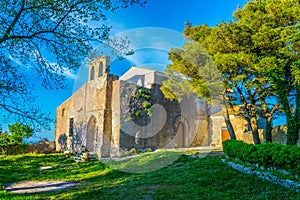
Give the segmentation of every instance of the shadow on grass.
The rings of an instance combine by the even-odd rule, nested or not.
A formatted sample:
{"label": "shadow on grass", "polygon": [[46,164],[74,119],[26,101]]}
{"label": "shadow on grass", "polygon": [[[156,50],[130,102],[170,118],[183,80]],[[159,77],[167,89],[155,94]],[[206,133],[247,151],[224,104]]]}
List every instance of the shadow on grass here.
{"label": "shadow on grass", "polygon": [[84,199],[87,197],[93,199],[182,199],[299,199],[299,193],[277,186],[253,176],[248,176],[237,171],[222,163],[218,157],[208,157],[201,159],[194,159],[184,155],[179,158],[176,162],[172,163],[166,167],[159,170],[147,173],[135,174],[126,173],[113,170],[103,176],[99,179],[87,179],[83,181],[97,183],[91,185],[90,189],[74,193],[70,197],[73,199]]}
{"label": "shadow on grass", "polygon": [[114,169],[130,173],[147,173],[149,172],[158,170],[165,167],[174,162],[182,156],[184,154],[181,152],[177,152],[159,151],[161,152],[157,152],[153,153],[153,152],[141,154],[134,157],[129,158],[125,159],[112,159],[107,162],[103,163]]}
{"label": "shadow on grass", "polygon": [[0,173],[0,183],[2,186],[13,182],[25,180],[39,180],[41,177],[39,166],[51,165],[57,165],[59,162],[60,164],[67,163],[71,163],[73,162],[67,159],[66,159],[64,155],[60,154],[56,154],[46,155],[41,154],[39,155],[23,155],[11,156],[7,156],[0,158],[0,171],[5,173]]}
{"label": "shadow on grass", "polygon": [[183,155],[175,162],[159,170],[146,173],[141,173],[137,174],[127,173],[111,169],[104,170],[101,175],[83,179],[81,180],[85,183],[75,188],[63,193],[59,192],[37,196],[39,198],[50,198],[54,196],[58,199],[294,199],[299,199],[299,193],[277,186],[265,181],[261,180],[254,176],[248,176],[237,171],[222,163],[218,157],[208,157],[201,159],[193,158]]}
{"label": "shadow on grass", "polygon": [[[233,169],[221,162],[219,157],[212,157],[208,156],[202,159],[186,155],[182,155],[178,160],[158,170],[146,173],[128,173],[105,167],[101,162],[95,162],[81,163],[72,167],[68,172],[64,171],[56,171],[47,173],[42,176],[46,179],[50,174],[54,175],[60,173],[72,180],[80,180],[82,184],[66,191],[43,193],[21,196],[0,191],[0,195],[3,194],[4,199],[79,199],[294,199],[300,199],[299,193],[277,186],[265,181],[261,180],[256,177],[243,174]],[[147,163],[144,159],[140,163]]]}

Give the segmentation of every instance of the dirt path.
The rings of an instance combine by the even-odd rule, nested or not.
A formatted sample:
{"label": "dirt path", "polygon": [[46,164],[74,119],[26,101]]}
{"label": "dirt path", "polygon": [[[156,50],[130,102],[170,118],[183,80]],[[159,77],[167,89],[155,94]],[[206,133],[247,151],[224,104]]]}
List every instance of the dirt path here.
{"label": "dirt path", "polygon": [[46,192],[62,190],[68,189],[74,187],[79,184],[78,182],[58,181],[24,181],[16,183],[15,183],[8,186],[4,189],[10,192],[19,194],[23,194],[27,193],[29,194],[41,192]]}

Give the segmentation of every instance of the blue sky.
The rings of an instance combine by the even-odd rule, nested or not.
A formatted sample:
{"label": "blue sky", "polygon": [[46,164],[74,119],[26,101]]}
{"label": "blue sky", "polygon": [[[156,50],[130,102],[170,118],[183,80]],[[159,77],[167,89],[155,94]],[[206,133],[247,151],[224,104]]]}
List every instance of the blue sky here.
{"label": "blue sky", "polygon": [[117,32],[135,28],[144,27],[161,27],[171,29],[182,32],[184,28],[184,24],[186,20],[190,21],[193,25],[204,24],[204,23],[212,26],[223,20],[226,21],[232,18],[232,12],[236,9],[238,5],[242,6],[247,2],[244,0],[214,0],[210,1],[204,0],[184,0],[186,1],[178,0],[148,0],[149,2],[145,8],[133,7],[127,9],[120,12],[120,10],[117,15],[111,16],[110,21],[118,26],[113,27]]}
{"label": "blue sky", "polygon": [[[168,62],[167,57],[168,48],[170,48],[166,42],[175,44],[173,47],[179,47],[183,44],[184,40],[181,33],[184,31],[184,24],[187,20],[194,25],[207,24],[212,27],[221,21],[226,21],[233,19],[232,14],[239,4],[242,7],[246,2],[246,0],[214,0],[210,1],[206,0],[149,0],[148,4],[144,8],[137,6],[131,7],[123,10],[119,10],[114,14],[108,14],[107,24],[113,26],[111,35],[124,36],[130,35],[131,43],[135,49],[136,54],[124,61],[120,62],[115,61],[112,65],[112,73],[120,75],[126,71],[132,64],[152,68],[158,67],[158,70],[163,70],[165,66]],[[38,86],[34,93],[37,97],[37,105],[42,105],[45,112],[51,112],[51,116],[55,119],[56,107],[72,95],[74,83],[78,83],[77,77],[84,75],[86,72],[83,68],[76,72],[66,72],[67,80],[67,89],[55,91],[44,90]],[[157,36],[161,41],[161,43],[156,42],[155,45],[148,48],[139,48],[138,39],[145,41],[148,45],[152,43],[148,36],[152,34]],[[41,138],[46,137],[52,141],[54,137],[54,123],[51,131],[38,133],[36,135]],[[135,36],[137,32],[142,33],[139,39]],[[166,34],[157,34],[160,30]],[[145,47],[145,43],[139,46]]]}

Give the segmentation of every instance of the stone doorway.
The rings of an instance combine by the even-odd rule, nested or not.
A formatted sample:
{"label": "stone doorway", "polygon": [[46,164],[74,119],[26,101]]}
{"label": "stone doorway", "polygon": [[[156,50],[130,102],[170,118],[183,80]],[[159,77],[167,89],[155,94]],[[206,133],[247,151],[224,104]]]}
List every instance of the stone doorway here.
{"label": "stone doorway", "polygon": [[87,136],[86,149],[91,152],[94,152],[95,136],[97,131],[96,130],[96,118],[93,116],[91,116],[88,123],[87,134]]}
{"label": "stone doorway", "polygon": [[175,127],[177,138],[177,147],[185,147],[186,143],[185,145],[185,128],[183,123],[181,119],[181,117],[178,117],[175,122]]}
{"label": "stone doorway", "polygon": [[181,121],[178,125],[177,130],[177,146],[180,147],[185,147],[185,139],[184,130],[184,126],[182,122]]}

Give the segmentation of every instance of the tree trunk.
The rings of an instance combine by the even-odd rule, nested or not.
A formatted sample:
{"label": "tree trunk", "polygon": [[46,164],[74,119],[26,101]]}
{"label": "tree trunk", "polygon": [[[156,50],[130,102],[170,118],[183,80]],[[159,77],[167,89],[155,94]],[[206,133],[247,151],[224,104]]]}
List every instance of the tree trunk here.
{"label": "tree trunk", "polygon": [[296,122],[300,122],[299,119],[300,121],[300,88],[299,84],[296,84],[296,101],[295,116],[295,120]]}
{"label": "tree trunk", "polygon": [[275,105],[274,106],[270,112],[269,111],[266,104],[266,108],[265,114],[266,120],[266,132],[265,134],[266,138],[266,142],[268,142],[272,143],[272,121],[274,113],[276,112],[281,104],[279,103],[278,103]]}
{"label": "tree trunk", "polygon": [[292,143],[294,145],[296,145],[298,141],[299,137],[300,120],[300,85],[297,83],[295,87],[296,87],[296,101],[295,99],[296,103],[295,114],[294,126],[292,136],[293,134]]}
{"label": "tree trunk", "polygon": [[236,136],[231,122],[230,119],[227,105],[224,110],[225,110],[224,113],[224,119],[227,127],[228,133],[229,131],[230,139],[232,140],[236,140]]}
{"label": "tree trunk", "polygon": [[296,145],[299,138],[299,121],[295,120],[299,118],[297,108],[299,105],[300,91],[297,91],[296,98],[296,110],[294,118],[291,113],[290,109],[285,109],[289,111],[287,115],[287,111],[286,113],[287,119],[288,124],[287,125],[288,128],[287,133],[287,145]]}
{"label": "tree trunk", "polygon": [[255,144],[261,144],[261,142],[259,136],[258,128],[257,124],[257,120],[256,116],[251,116],[251,124],[252,132],[254,143]]}
{"label": "tree trunk", "polygon": [[223,102],[225,106],[224,110],[223,108],[224,112],[224,119],[227,127],[228,133],[229,131],[230,139],[232,140],[236,140],[236,137],[235,132],[233,128],[232,124],[230,120],[228,109],[229,109],[229,106],[227,102],[228,99],[225,98],[227,97],[226,94],[224,94],[223,98]]}
{"label": "tree trunk", "polygon": [[[297,122],[295,119],[299,117],[298,115],[298,111],[296,109],[296,113],[294,117],[293,115],[290,106],[288,96],[288,92],[286,86],[283,84],[277,83],[278,91],[280,100],[284,110],[287,120],[287,129],[288,127],[287,134],[287,145],[296,145],[299,137],[298,130],[299,132]],[[300,90],[299,86],[296,86],[296,93],[297,91],[296,98],[296,104],[299,103],[300,94]]]}
{"label": "tree trunk", "polygon": [[266,115],[266,127],[265,129],[266,133],[265,131],[266,142],[272,143],[272,115],[268,115],[270,114]]}
{"label": "tree trunk", "polygon": [[299,130],[297,126],[297,123],[294,118],[293,118],[288,121],[287,139],[287,145],[296,145],[298,140],[299,136],[298,134]]}

